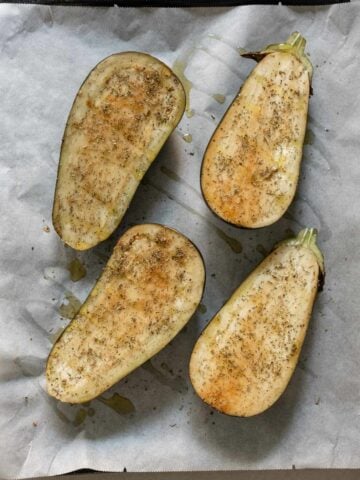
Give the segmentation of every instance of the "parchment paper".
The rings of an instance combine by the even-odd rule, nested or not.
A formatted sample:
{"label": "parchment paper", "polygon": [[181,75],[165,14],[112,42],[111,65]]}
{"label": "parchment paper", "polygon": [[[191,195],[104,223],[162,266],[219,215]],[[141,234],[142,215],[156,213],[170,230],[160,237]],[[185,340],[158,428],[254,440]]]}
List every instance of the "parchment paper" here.
{"label": "parchment paper", "polygon": [[[298,468],[311,467],[360,467],[360,388],[359,270],[360,230],[359,95],[360,3],[312,8],[290,8],[282,6],[253,6],[230,9],[98,9],[0,5],[0,267],[0,375],[0,476],[7,478],[58,474],[85,467],[102,470],[131,471]],[[115,392],[132,401],[136,411],[119,414],[99,399],[81,407],[61,404],[48,397],[44,389],[44,365],[55,335],[67,324],[69,292],[83,301],[99,275],[117,238],[130,225],[143,222],[159,222],[178,228],[198,245],[206,261],[207,281],[203,304],[182,333],[162,352],[103,396],[109,399]],[[93,66],[109,54],[127,50],[147,51],[179,70],[186,66],[185,75],[193,87],[190,92],[190,107],[195,115],[184,118],[145,177],[118,231],[107,241],[88,252],[78,253],[64,247],[51,225],[51,211],[61,138],[67,115],[80,84]],[[262,415],[247,419],[231,418],[212,411],[193,393],[187,373],[190,353],[201,329],[263,256],[277,242],[306,225],[319,228],[319,242],[326,259],[327,276],[324,291],[319,295],[298,368],[287,390],[275,406]],[[281,41],[297,29],[308,39],[308,48],[315,69],[307,139],[297,197],[284,218],[269,228],[253,231],[236,229],[217,219],[206,207],[199,193],[199,172],[203,151],[217,123],[254,65],[252,61],[240,57],[236,48],[259,49],[268,44]],[[68,265],[76,258],[86,267],[87,275],[76,283],[71,280]]]}

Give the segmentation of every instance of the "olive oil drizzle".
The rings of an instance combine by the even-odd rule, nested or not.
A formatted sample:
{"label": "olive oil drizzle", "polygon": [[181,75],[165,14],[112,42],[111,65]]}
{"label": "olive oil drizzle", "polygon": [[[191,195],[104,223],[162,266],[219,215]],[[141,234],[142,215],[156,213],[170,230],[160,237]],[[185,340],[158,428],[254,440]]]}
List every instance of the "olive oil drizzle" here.
{"label": "olive oil drizzle", "polygon": [[73,282],[76,282],[80,280],[85,277],[87,272],[85,267],[78,258],[74,258],[74,259],[70,261],[68,265],[68,269],[70,274],[70,277]]}
{"label": "olive oil drizzle", "polygon": [[183,59],[180,58],[175,60],[174,65],[173,63],[172,69],[175,74],[179,79],[184,87],[186,99],[186,107],[185,112],[187,117],[190,118],[194,116],[195,112],[190,106],[190,94],[192,87],[193,89],[193,84],[188,78],[185,74],[186,69],[188,64],[187,62],[192,53],[192,49],[184,55]]}
{"label": "olive oil drizzle", "polygon": [[121,415],[129,414],[135,412],[135,407],[133,403],[127,398],[122,396],[115,392],[110,398],[106,398],[101,396],[96,399],[110,408],[118,414]]}
{"label": "olive oil drizzle", "polygon": [[88,416],[91,417],[95,415],[95,410],[91,407],[87,409],[83,408],[81,408],[76,412],[74,420],[71,422],[73,426],[77,427],[81,425],[85,421]]}
{"label": "olive oil drizzle", "polygon": [[193,138],[191,134],[189,133],[184,134],[182,136],[183,140],[187,143],[191,143]]}
{"label": "olive oil drizzle", "polygon": [[[82,303],[78,298],[69,291],[65,291],[65,298],[67,301],[67,303],[64,302],[60,305],[59,310],[60,316],[69,320],[73,320],[80,308]],[[54,345],[60,337],[64,330],[65,330],[66,326],[61,326],[54,332],[49,334],[49,339]]]}
{"label": "olive oil drizzle", "polygon": [[72,423],[75,426],[80,426],[85,420],[88,414],[88,413],[84,408],[80,408],[76,413],[75,418]]}
{"label": "olive oil drizzle", "polygon": [[226,99],[226,96],[222,94],[216,93],[212,95],[212,98],[217,102],[221,104],[224,104]]}
{"label": "olive oil drizzle", "polygon": [[59,308],[59,312],[61,316],[70,320],[72,320],[75,316],[79,310],[82,304],[82,302],[74,295],[71,292],[67,291],[65,293],[65,298],[67,301],[67,303],[62,303]]}

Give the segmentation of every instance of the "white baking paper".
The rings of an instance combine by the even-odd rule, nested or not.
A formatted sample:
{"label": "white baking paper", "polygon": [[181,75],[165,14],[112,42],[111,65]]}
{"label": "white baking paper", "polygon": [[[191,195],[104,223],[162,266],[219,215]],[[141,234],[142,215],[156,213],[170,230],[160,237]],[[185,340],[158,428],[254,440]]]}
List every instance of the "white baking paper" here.
{"label": "white baking paper", "polygon": [[[188,9],[52,8],[45,6],[0,6],[0,332],[0,477],[9,478],[59,474],[82,468],[115,471],[137,471],[259,469],[322,467],[360,467],[360,296],[359,292],[360,248],[360,98],[359,93],[360,3],[326,7],[249,6],[230,9]],[[67,324],[64,308],[70,293],[83,301],[99,275],[117,238],[128,226],[143,222],[159,222],[178,228],[198,245],[206,261],[207,283],[202,307],[173,342],[147,364],[102,396],[109,399],[115,392],[131,400],[136,411],[119,414],[98,399],[85,406],[64,405],[48,397],[44,389],[44,365],[55,335]],[[112,53],[127,50],[147,51],[184,73],[189,81],[192,118],[185,116],[142,182],[123,222],[111,239],[87,252],[79,253],[64,247],[51,225],[51,211],[62,133],[75,94],[86,75],[101,60]],[[298,368],[286,392],[272,409],[261,415],[246,419],[228,417],[213,411],[194,394],[188,378],[189,355],[200,331],[244,278],[274,244],[305,225],[319,228],[319,243],[325,255],[327,275],[324,291],[319,295]],[[209,211],[199,194],[199,173],[202,156],[209,138],[254,63],[239,56],[238,47],[254,50],[285,39],[295,29],[307,37],[314,73],[308,132],[297,196],[285,217],[269,228],[254,231],[237,229],[222,222]],[[76,258],[86,267],[87,275],[77,282],[71,281],[68,266]]]}

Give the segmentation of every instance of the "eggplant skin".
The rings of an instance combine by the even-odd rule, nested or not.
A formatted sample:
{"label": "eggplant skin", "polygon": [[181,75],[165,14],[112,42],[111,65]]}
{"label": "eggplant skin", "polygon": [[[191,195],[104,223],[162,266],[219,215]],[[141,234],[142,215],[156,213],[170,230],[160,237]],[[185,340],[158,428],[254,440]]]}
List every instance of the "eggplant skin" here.
{"label": "eggplant skin", "polygon": [[298,181],[307,121],[308,105],[311,85],[309,72],[301,61],[291,53],[284,51],[274,51],[266,54],[250,74],[212,136],[204,156],[201,171],[201,186],[204,198],[210,209],[223,220],[238,227],[257,228],[269,225],[277,221],[286,211],[294,197]]}
{"label": "eggplant skin", "polygon": [[176,231],[164,226],[153,224],[145,224],[130,228],[119,240],[100,278],[75,317],[54,345],[47,362],[46,374],[48,394],[64,402],[82,403],[93,399],[109,388],[165,347],[187,323],[197,308],[202,296],[205,282],[205,268],[200,252],[186,237]]}
{"label": "eggplant skin", "polygon": [[193,387],[202,400],[222,413],[235,416],[246,417],[261,413],[273,405],[285,390],[296,366],[305,336],[318,288],[319,278],[322,274],[322,256],[319,250],[300,243],[291,244],[286,243],[277,247],[247,278],[205,328],[194,347],[190,362],[190,376]]}
{"label": "eggplant skin", "polygon": [[77,250],[89,249],[110,236],[120,223],[143,176],[182,117],[185,107],[185,93],[181,82],[167,66],[157,59],[147,54],[135,52],[125,52],[112,55],[103,60],[91,71],[78,92],[69,115],[63,138],[53,205],[53,224],[56,231],[65,243]]}

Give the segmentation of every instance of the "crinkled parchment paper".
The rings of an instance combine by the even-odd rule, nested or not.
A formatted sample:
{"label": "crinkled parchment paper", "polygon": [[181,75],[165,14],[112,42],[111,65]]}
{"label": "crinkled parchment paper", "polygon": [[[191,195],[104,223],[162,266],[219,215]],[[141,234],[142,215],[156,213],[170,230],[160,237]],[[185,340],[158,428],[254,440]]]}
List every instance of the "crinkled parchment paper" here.
{"label": "crinkled parchment paper", "polygon": [[[22,477],[57,474],[84,467],[102,470],[137,471],[290,468],[315,467],[360,467],[359,284],[360,252],[360,98],[359,93],[360,3],[329,7],[291,8],[280,6],[253,6],[230,9],[98,9],[0,5],[0,328],[0,477]],[[186,75],[190,98],[190,109],[143,180],[120,228],[111,239],[87,252],[79,253],[64,247],[51,225],[51,210],[61,139],[67,115],[80,84],[93,66],[109,54],[127,50],[147,51]],[[186,328],[165,350],[97,400],[83,406],[62,405],[45,394],[43,373],[45,362],[55,336],[68,323],[75,297],[83,302],[105,263],[118,236],[130,225],[143,222],[159,222],[178,228],[198,245],[206,260],[207,282],[203,303]],[[212,411],[193,393],[187,373],[190,352],[200,331],[248,273],[278,241],[306,225],[319,228],[319,241],[326,258],[327,276],[324,291],[319,295],[298,368],[285,394],[268,412],[249,419],[227,417]],[[199,192],[199,172],[202,155],[213,130],[254,64],[239,56],[239,46],[253,50],[283,40],[296,29],[308,39],[308,48],[315,69],[307,138],[298,195],[284,218],[269,228],[253,231],[235,229],[216,218],[206,207]],[[74,283],[69,272],[77,265],[84,265],[87,275]]]}

